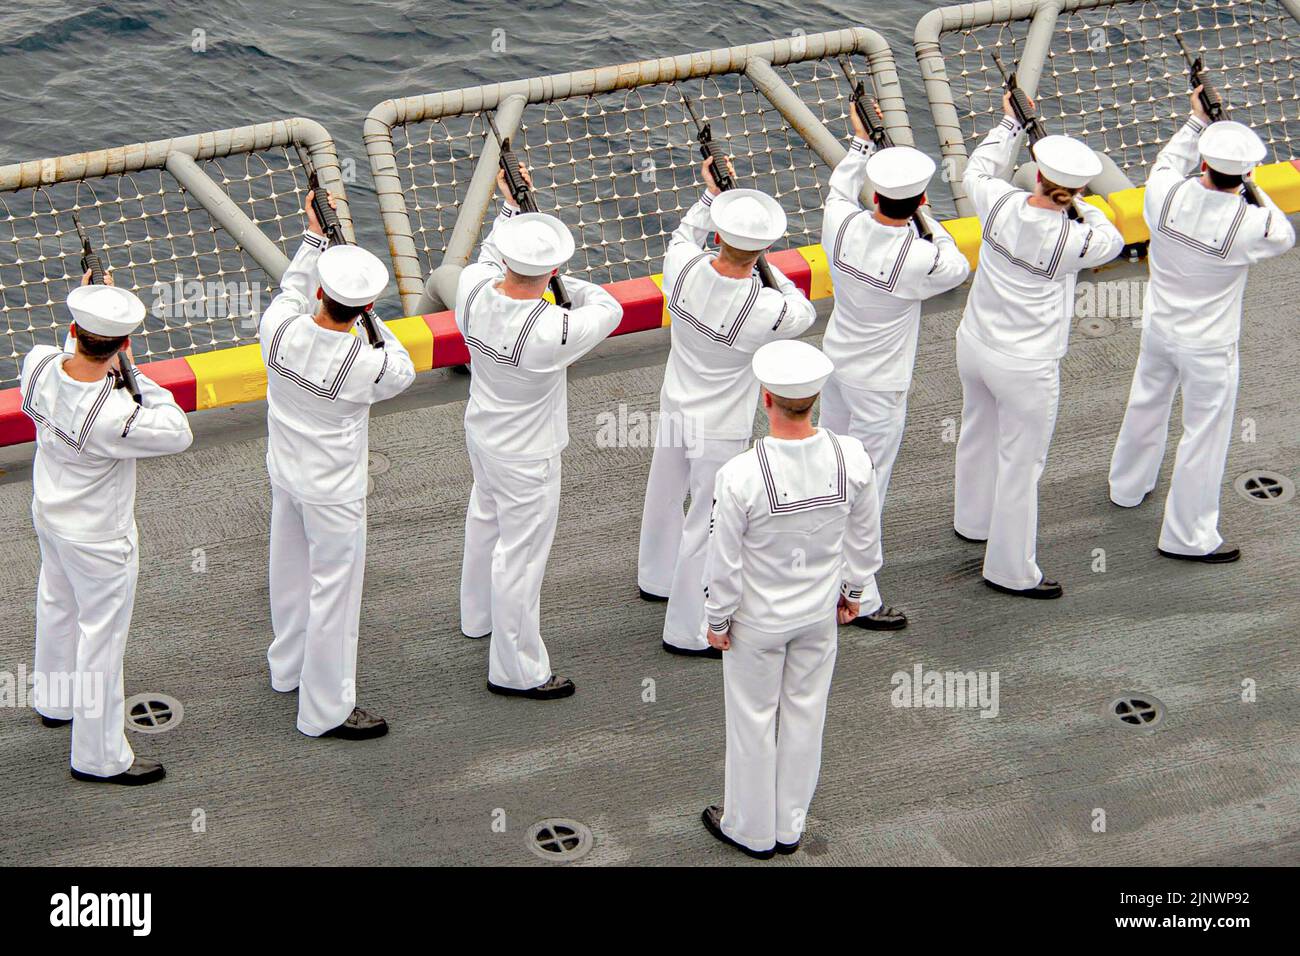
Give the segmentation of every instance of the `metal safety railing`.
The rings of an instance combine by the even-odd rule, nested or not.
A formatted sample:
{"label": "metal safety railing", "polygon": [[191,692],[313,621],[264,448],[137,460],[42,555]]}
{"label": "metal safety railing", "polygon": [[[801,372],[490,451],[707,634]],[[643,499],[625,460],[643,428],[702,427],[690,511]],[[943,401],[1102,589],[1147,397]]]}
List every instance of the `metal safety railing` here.
{"label": "metal safety railing", "polygon": [[945,171],[959,216],[975,214],[961,182],[968,153],[1001,114],[1002,81],[992,55],[996,51],[1008,66],[1019,61],[1019,80],[1036,103],[1049,130],[1077,136],[1111,160],[1099,193],[1126,183],[1141,184],[1154,156],[1188,114],[1187,70],[1175,36],[1204,55],[1205,64],[1234,116],[1253,126],[1270,147],[1270,161],[1292,160],[1300,143],[1300,30],[1300,0],[982,0],[930,11],[915,27],[915,48],[945,162]]}
{"label": "metal safety railing", "polygon": [[860,75],[873,79],[887,126],[898,144],[913,143],[891,50],[873,29],[854,28],[466,89],[384,101],[369,112],[364,136],[404,309],[408,314],[432,311],[454,300],[455,278],[478,244],[492,200],[499,152],[486,127],[483,111],[493,111],[502,136],[516,135],[516,149],[531,168],[543,210],[555,212],[574,230],[578,251],[567,270],[592,281],[606,282],[652,274],[682,213],[698,198],[696,132],[682,103],[682,93],[692,99],[732,155],[742,184],[764,189],[781,200],[789,216],[789,245],[818,241],[825,181],[845,150],[848,87],[833,57],[850,54]]}
{"label": "metal safety railing", "polygon": [[308,153],[325,186],[339,198],[339,211],[349,231],[351,222],[334,146],[326,130],[314,121],[299,118],[0,166],[0,377],[0,388],[17,382],[20,359],[33,345],[61,343],[70,319],[62,305],[69,289],[80,281],[80,245],[72,218],[75,213],[117,284],[139,293],[148,308],[144,330],[133,339],[137,361],[167,359],[255,340],[257,315],[266,307],[302,231],[301,207],[307,186],[297,151]]}

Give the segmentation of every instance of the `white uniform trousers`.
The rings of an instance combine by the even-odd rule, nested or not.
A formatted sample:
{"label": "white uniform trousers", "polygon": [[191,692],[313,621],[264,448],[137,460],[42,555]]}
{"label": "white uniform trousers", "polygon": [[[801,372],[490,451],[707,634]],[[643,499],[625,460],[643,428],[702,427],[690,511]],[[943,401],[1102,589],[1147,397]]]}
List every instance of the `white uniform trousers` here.
{"label": "white uniform trousers", "polygon": [[726,729],[725,792],[721,828],[726,835],[755,851],[771,850],[775,842],[794,843],[800,838],[819,775],[825,713],[837,648],[837,625],[832,613],[825,621],[783,634],[764,633],[733,622],[730,649],[723,653]]}
{"label": "white uniform trousers", "polygon": [[467,511],[461,585],[461,629],[468,636],[481,637],[491,632],[488,680],[496,686],[527,690],[545,683],[554,674],[540,631],[540,597],[546,565],[556,529],[561,492],[561,456],[535,461],[506,461],[479,452],[471,442],[468,449],[474,478]]}
{"label": "white uniform trousers", "polygon": [[[648,592],[669,596],[662,639],[677,647],[696,649],[707,647],[704,574],[715,480],[720,467],[747,448],[747,440],[694,439],[688,442],[674,440],[674,429],[665,414],[661,419],[647,486],[642,520],[638,574],[639,586]],[[689,493],[690,505],[683,517],[683,505]]]}
{"label": "white uniform trousers", "polygon": [[963,389],[962,424],[956,452],[954,528],[964,536],[987,540],[983,577],[1012,590],[1034,588],[1044,577],[1036,561],[1038,484],[1044,469],[1056,419],[1059,396],[1059,361],[1014,358],[988,348],[959,329],[956,339],[957,366]]}
{"label": "white uniform trousers", "polygon": [[904,433],[908,393],[904,391],[883,391],[859,388],[839,383],[833,375],[822,391],[818,425],[838,434],[851,436],[862,442],[874,466],[877,492],[882,513],[890,479]]}
{"label": "white uniform trousers", "polygon": [[274,639],[267,653],[273,689],[283,692],[299,689],[297,727],[304,735],[317,736],[344,723],[357,703],[356,675],[358,638],[366,549],[366,502],[364,498],[341,504],[315,504],[302,501],[289,491],[273,483],[270,553],[270,600]]}
{"label": "white uniform trousers", "polygon": [[40,714],[57,719],[72,719],[71,766],[78,771],[99,776],[113,776],[129,769],[135,757],[125,735],[123,659],[132,613],[138,574],[138,546],[134,530],[126,537],[92,543],[68,541],[38,526],[36,530],[42,558],[37,589],[33,705]]}
{"label": "white uniform trousers", "polygon": [[1151,330],[1144,332],[1124,419],[1112,457],[1109,476],[1110,496],[1115,503],[1132,508],[1155,487],[1164,454],[1174,392],[1181,387],[1183,403],[1183,433],[1179,442],[1158,547],[1176,554],[1199,555],[1215,551],[1223,542],[1218,530],[1220,491],[1232,429],[1239,376],[1237,345],[1206,351],[1181,349]]}

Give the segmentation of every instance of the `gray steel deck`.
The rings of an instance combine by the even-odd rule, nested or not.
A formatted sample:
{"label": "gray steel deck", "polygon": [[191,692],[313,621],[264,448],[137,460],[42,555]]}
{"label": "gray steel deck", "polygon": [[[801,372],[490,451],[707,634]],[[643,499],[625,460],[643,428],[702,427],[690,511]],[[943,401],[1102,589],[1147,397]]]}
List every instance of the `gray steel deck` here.
{"label": "gray steel deck", "polygon": [[[607,342],[572,375],[561,523],[542,595],[545,632],[557,670],[578,682],[574,699],[548,704],[498,699],[485,692],[486,646],[458,635],[457,590],[469,472],[461,427],[466,380],[432,372],[374,417],[371,448],[392,461],[370,498],[370,537],[359,678],[361,703],[389,717],[392,735],[369,745],[306,739],[294,730],[295,697],[274,694],[266,679],[268,507],[261,405],[195,415],[196,447],[184,455],[142,465],[138,509],[143,565],[127,664],[127,692],[166,691],[185,703],[185,721],[170,734],[131,737],[138,752],[164,760],[169,779],[138,791],[76,785],[67,774],[68,731],[41,728],[29,711],[0,711],[0,864],[540,863],[523,844],[526,827],[544,816],[575,817],[596,832],[588,863],[749,863],[704,834],[697,814],[722,794],[723,718],[720,665],[671,657],[658,650],[662,608],[635,598],[636,535],[650,449],[596,448],[596,416],[623,403],[644,413],[655,409],[668,333],[656,331]],[[1298,501],[1271,505],[1248,502],[1231,490],[1231,478],[1254,466],[1296,475],[1300,456],[1300,352],[1295,347],[1300,253],[1255,268],[1250,282],[1238,417],[1255,419],[1256,443],[1234,436],[1223,499],[1225,536],[1246,549],[1242,563],[1217,569],[1162,560],[1154,552],[1171,455],[1154,499],[1132,513],[1108,504],[1105,478],[1140,335],[1125,320],[1110,338],[1076,336],[1064,365],[1062,410],[1041,494],[1040,564],[1067,587],[1062,602],[1019,602],[979,585],[980,549],[957,542],[950,530],[953,445],[943,440],[944,420],[960,416],[951,340],[962,296],[941,301],[925,318],[909,422],[885,520],[885,599],[908,610],[913,626],[893,636],[843,630],[830,704],[822,775],[803,853],[769,864],[1300,864],[1300,623]],[[37,545],[29,523],[29,447],[0,451],[0,528],[10,546],[0,589],[0,670],[30,665]],[[938,669],[999,671],[1000,716],[981,720],[976,710],[894,709],[889,675],[919,663]],[[1111,699],[1130,688],[1156,693],[1170,708],[1159,730],[1129,732],[1107,715]],[[1098,278],[1141,278],[1144,269],[1119,265]],[[206,549],[207,573],[191,572],[194,548]],[[1258,683],[1258,702],[1240,701],[1244,679]],[[1093,548],[1105,548],[1107,572],[1093,573]],[[1106,810],[1106,833],[1092,832],[1094,808]],[[206,812],[206,833],[191,832],[192,813]],[[505,810],[507,832],[492,831],[495,810]],[[656,702],[642,702],[644,680],[654,680]]]}

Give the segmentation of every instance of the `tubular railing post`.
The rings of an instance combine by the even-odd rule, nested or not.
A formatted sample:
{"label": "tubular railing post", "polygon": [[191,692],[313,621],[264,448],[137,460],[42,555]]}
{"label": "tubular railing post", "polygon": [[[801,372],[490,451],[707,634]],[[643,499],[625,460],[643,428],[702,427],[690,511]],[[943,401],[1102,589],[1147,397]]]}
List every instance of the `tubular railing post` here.
{"label": "tubular railing post", "polygon": [[870,73],[874,81],[876,97],[884,117],[884,122],[893,142],[897,145],[913,146],[915,142],[910,123],[893,53],[885,39],[874,31],[869,31],[862,44],[862,51],[867,58]]}
{"label": "tubular railing post", "polygon": [[278,283],[289,263],[288,258],[220,187],[207,176],[190,155],[172,151],[166,158],[165,168],[203,207],[217,224],[227,231],[241,248],[249,255],[268,276]]}
{"label": "tubular railing post", "polygon": [[378,203],[389,248],[403,313],[407,315],[419,314],[418,307],[424,287],[421,263],[414,242],[400,177],[397,170],[391,131],[399,121],[399,101],[389,100],[376,106],[366,118],[363,131],[363,140],[368,155]]}
{"label": "tubular railing post", "polygon": [[[1038,6],[1031,19],[1018,61],[1014,64],[1008,63],[1008,68],[1015,70],[1017,82],[1031,100],[1037,99],[1037,89],[1045,61],[1050,48],[1051,39],[1060,10],[1060,0],[1047,0]],[[999,178],[1009,179],[1020,155],[1027,134],[1023,130],[1018,136],[1008,164],[998,171]]]}
{"label": "tubular railing post", "polygon": [[[769,62],[759,57],[753,57],[747,63],[744,72],[757,89],[773,106],[825,164],[832,169],[847,155],[847,150],[837,138],[827,130],[820,120],[795,92],[780,78]],[[862,200],[868,208],[872,208],[871,199],[875,190],[868,183],[863,189]]]}
{"label": "tubular railing post", "polygon": [[[460,273],[469,262],[496,190],[500,151],[494,137],[489,134],[483,139],[483,147],[458,212],[442,261],[430,274],[424,285],[423,293],[417,309],[419,313],[451,308],[455,301],[456,284]],[[513,136],[518,128],[527,100],[524,95],[517,93],[505,97],[494,112],[494,120],[503,139]]]}
{"label": "tubular railing post", "polygon": [[963,132],[953,99],[940,44],[940,38],[947,25],[944,9],[934,9],[925,14],[918,23],[914,35],[915,52],[930,106],[942,157],[941,168],[943,177],[949,186],[957,215],[964,217],[975,216],[975,207],[965,193],[962,181],[967,158]]}

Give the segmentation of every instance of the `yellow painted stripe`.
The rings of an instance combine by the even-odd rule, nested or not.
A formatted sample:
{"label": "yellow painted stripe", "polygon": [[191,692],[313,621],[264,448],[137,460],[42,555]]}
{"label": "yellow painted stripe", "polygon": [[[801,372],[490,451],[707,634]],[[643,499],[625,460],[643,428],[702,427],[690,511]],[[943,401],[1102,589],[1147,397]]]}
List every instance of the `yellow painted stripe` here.
{"label": "yellow painted stripe", "polygon": [[1300,211],[1300,172],[1291,162],[1275,163],[1257,167],[1253,175],[1258,186],[1265,191],[1282,210],[1288,214]]}
{"label": "yellow painted stripe", "polygon": [[1114,223],[1117,216],[1105,197],[1094,195],[1083,196],[1083,201],[1092,205],[1101,210],[1106,216],[1108,220]]}
{"label": "yellow painted stripe", "polygon": [[414,316],[385,322],[407,349],[411,356],[415,371],[425,371],[433,368],[433,333],[423,316]]}
{"label": "yellow painted stripe", "polygon": [[1149,241],[1150,233],[1143,216],[1144,187],[1137,187],[1111,193],[1108,200],[1115,215],[1113,221],[1123,237],[1125,242],[1129,244]]}
{"label": "yellow painted stripe", "polygon": [[821,244],[799,247],[798,251],[808,264],[811,270],[810,287],[810,299],[815,300],[833,296],[833,288],[829,270],[829,262]]}
{"label": "yellow painted stripe", "polygon": [[[667,309],[666,297],[665,297],[662,312],[662,327],[668,327],[671,323],[671,319]],[[663,288],[663,278],[662,274],[654,274],[649,277],[659,289],[662,296]]]}
{"label": "yellow painted stripe", "polygon": [[196,408],[201,410],[264,399],[266,392],[266,373],[258,343],[184,357],[196,377]]}
{"label": "yellow painted stripe", "polygon": [[958,248],[966,258],[972,270],[977,267],[981,235],[981,225],[977,217],[966,217],[945,221],[940,224],[953,239]]}

